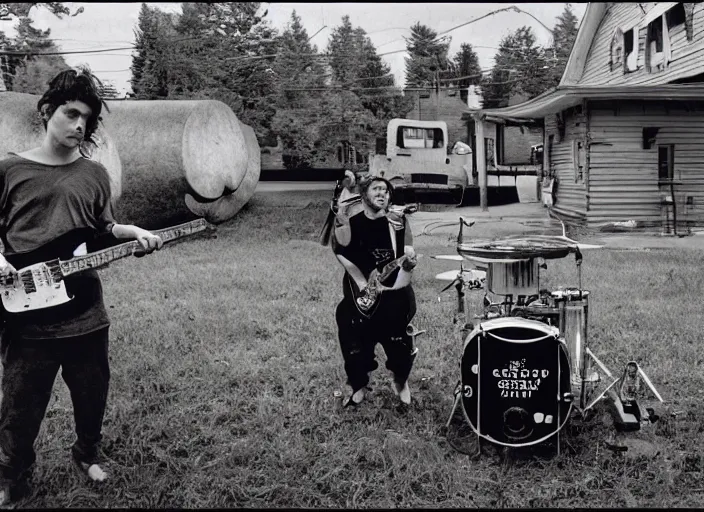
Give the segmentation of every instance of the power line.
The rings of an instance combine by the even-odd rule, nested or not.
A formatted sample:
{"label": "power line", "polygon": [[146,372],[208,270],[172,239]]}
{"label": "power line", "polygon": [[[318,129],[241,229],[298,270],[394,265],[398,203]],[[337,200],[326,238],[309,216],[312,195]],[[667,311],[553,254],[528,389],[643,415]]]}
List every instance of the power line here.
{"label": "power line", "polygon": [[327,28],[327,25],[323,25],[317,32],[308,38],[306,42],[310,42],[310,40],[314,38],[317,35],[324,29]]}
{"label": "power line", "polygon": [[112,73],[129,71],[132,69],[130,68],[125,68],[127,69],[115,70],[107,70],[93,71],[91,72],[95,74],[100,73]]}
{"label": "power line", "polygon": [[[281,89],[284,91],[311,91],[315,92],[334,91],[350,91],[354,92],[361,91],[384,90],[415,91],[432,91],[436,89],[434,86],[412,87],[382,86],[378,87],[356,87],[348,88],[340,86],[328,86],[324,87],[309,87],[289,88]],[[503,85],[515,83],[525,80],[529,76],[522,75],[512,80],[496,82],[484,82],[480,85]],[[447,86],[442,88],[442,90],[462,90],[466,89],[465,87],[455,86]]]}
{"label": "power line", "polygon": [[[75,54],[98,53],[102,53],[111,51],[130,50],[140,49],[135,45],[128,47],[111,48],[103,49],[87,50],[69,51],[47,52],[25,51],[0,51],[0,55],[13,56],[23,56],[62,55]],[[163,41],[164,44],[169,44],[187,41],[191,40],[200,39],[199,37],[189,37]]]}

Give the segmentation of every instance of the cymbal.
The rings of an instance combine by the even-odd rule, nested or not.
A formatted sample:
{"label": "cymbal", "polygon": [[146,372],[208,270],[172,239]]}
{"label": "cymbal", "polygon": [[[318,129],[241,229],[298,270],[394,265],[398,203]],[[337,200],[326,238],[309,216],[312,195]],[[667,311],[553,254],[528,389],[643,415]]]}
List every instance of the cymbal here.
{"label": "cymbal", "polygon": [[458,276],[460,272],[461,271],[455,270],[450,270],[452,271],[448,271],[440,273],[435,276],[435,279],[443,281],[454,281]]}
{"label": "cymbal", "polygon": [[440,273],[435,276],[435,279],[445,281],[453,281],[459,277],[460,273],[464,273],[466,278],[473,280],[480,280],[486,278],[486,272],[480,270],[470,269],[465,269],[463,270],[453,270]]}
{"label": "cymbal", "polygon": [[437,256],[432,256],[432,258],[442,260],[463,261],[464,259],[462,256],[458,255],[435,255]]}
{"label": "cymbal", "polygon": [[577,247],[581,250],[594,249],[599,249],[605,247],[602,245],[588,244],[580,243],[576,243]]}

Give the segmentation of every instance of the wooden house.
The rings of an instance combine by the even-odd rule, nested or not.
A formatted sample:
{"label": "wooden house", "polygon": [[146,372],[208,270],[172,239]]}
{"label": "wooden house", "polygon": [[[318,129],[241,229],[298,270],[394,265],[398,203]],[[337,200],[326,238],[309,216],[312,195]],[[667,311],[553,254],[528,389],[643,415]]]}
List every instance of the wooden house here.
{"label": "wooden house", "polygon": [[[490,132],[500,125],[543,124],[543,183],[551,185],[551,193],[543,201],[555,216],[570,224],[592,227],[618,222],[629,222],[642,227],[704,226],[704,3],[609,3],[589,3],[566,67],[558,87],[524,103],[503,108],[479,110],[473,113],[477,134]],[[477,146],[480,184],[486,175],[486,161],[481,144]]]}

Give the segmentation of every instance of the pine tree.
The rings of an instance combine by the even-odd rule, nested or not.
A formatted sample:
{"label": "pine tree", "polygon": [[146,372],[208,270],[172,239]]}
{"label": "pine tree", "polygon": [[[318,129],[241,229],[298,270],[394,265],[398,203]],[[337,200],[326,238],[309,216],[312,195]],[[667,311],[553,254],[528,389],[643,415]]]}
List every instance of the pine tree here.
{"label": "pine tree", "polygon": [[176,15],[163,12],[156,8],[152,9],[143,3],[138,20],[138,27],[135,31],[137,53],[133,56],[131,85],[133,90],[134,96],[140,99],[162,99],[169,96],[169,87],[174,75],[170,68],[173,58],[177,51],[171,43],[177,34],[174,27]]}
{"label": "pine tree", "polygon": [[306,168],[315,165],[323,157],[317,152],[316,142],[320,137],[320,98],[326,92],[291,90],[305,88],[319,88],[325,86],[325,68],[316,47],[310,44],[308,34],[303,25],[301,19],[294,9],[288,25],[279,38],[279,53],[271,67],[276,79],[278,92],[276,96],[276,113],[272,122],[272,129],[281,139],[284,151],[284,163],[289,168]]}
{"label": "pine tree", "polygon": [[546,57],[550,71],[548,78],[550,87],[555,87],[558,85],[567,63],[578,32],[578,19],[574,13],[570,4],[567,3],[562,13],[558,16],[557,21],[553,30],[553,45]]}
{"label": "pine tree", "polygon": [[468,92],[467,89],[470,85],[479,85],[482,79],[478,56],[469,43],[462,43],[460,49],[453,58],[450,66],[448,78],[457,78],[452,82],[455,86],[460,88],[460,96],[462,101],[466,101]]}
{"label": "pine tree", "polygon": [[511,98],[519,95],[525,99],[530,99],[549,89],[548,76],[548,67],[543,50],[536,46],[536,39],[530,27],[522,26],[513,33],[502,38],[499,48],[494,58],[494,65],[490,75],[484,78],[481,85],[483,100],[482,104],[484,108],[504,107],[508,105]]}
{"label": "pine tree", "polygon": [[119,97],[119,93],[112,81],[103,81],[99,88],[99,93],[102,98],[107,99],[115,99]]}
{"label": "pine tree", "polygon": [[421,87],[434,85],[440,72],[446,71],[451,66],[448,60],[449,42],[438,39],[437,32],[418,22],[411,27],[411,37],[406,39],[406,46],[409,57],[405,58],[406,70],[406,87]]}
{"label": "pine tree", "polygon": [[[374,148],[376,138],[385,135],[388,120],[395,117],[404,117],[411,109],[410,100],[402,95],[400,89],[394,87],[394,79],[390,72],[390,68],[379,57],[373,44],[363,29],[353,27],[348,16],[344,16],[340,26],[333,29],[328,47],[329,63],[332,75],[332,85],[344,89],[326,97],[325,107],[328,118],[325,129],[327,149],[331,150],[337,142],[345,142],[354,146],[358,153],[366,153]],[[366,168],[366,164],[357,163],[352,166]]]}
{"label": "pine tree", "polygon": [[134,95],[137,96],[141,91],[141,82],[147,55],[153,45],[153,40],[155,36],[153,26],[153,14],[151,9],[143,2],[139,12],[137,28],[133,30],[135,37],[135,48],[136,52],[132,55],[131,76],[130,82]]}

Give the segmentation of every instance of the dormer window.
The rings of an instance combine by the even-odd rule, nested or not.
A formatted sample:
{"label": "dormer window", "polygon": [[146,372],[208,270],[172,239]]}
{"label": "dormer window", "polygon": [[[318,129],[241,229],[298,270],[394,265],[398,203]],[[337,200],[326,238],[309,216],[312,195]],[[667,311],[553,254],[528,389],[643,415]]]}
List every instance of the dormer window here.
{"label": "dormer window", "polygon": [[680,26],[685,24],[686,18],[685,9],[683,3],[679,3],[666,12],[666,18],[668,30],[671,31],[676,27]]}
{"label": "dormer window", "polygon": [[664,69],[665,65],[664,48],[663,40],[664,40],[663,20],[662,16],[649,24],[647,29],[646,50],[646,62],[651,71],[658,69]]}
{"label": "dormer window", "polygon": [[662,71],[667,67],[672,57],[670,43],[672,39],[678,37],[677,34],[683,31],[687,33],[687,40],[691,42],[693,35],[690,4],[678,3],[666,10],[655,9],[646,17],[647,29],[645,52],[645,59],[646,69],[650,72]]}
{"label": "dormer window", "polygon": [[632,28],[624,33],[624,72],[628,73],[637,70],[638,47],[637,38],[638,31],[634,28]]}

